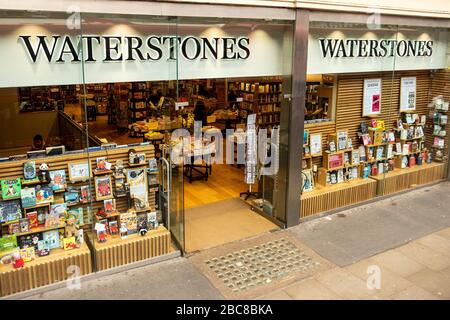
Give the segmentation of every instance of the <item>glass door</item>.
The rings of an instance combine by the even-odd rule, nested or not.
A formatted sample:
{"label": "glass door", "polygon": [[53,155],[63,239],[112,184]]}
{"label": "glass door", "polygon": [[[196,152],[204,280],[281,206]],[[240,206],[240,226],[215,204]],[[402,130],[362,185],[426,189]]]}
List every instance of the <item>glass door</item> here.
{"label": "glass door", "polygon": [[185,225],[184,208],[183,163],[176,163],[170,159],[170,148],[165,149],[160,160],[161,170],[161,183],[160,200],[161,210],[167,226],[172,235],[173,240],[182,252],[185,252]]}

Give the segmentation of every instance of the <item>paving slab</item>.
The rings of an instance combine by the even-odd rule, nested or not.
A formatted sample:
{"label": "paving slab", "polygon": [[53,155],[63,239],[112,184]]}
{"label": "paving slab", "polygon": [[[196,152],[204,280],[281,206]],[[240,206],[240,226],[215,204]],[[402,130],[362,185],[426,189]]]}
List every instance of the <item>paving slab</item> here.
{"label": "paving slab", "polygon": [[[350,209],[339,213],[302,223],[298,226],[289,229],[297,238],[325,258],[340,266],[345,266],[393,248],[397,247],[434,232],[450,227],[450,182],[446,182],[416,190],[362,206]],[[443,236],[447,234],[443,230]]]}

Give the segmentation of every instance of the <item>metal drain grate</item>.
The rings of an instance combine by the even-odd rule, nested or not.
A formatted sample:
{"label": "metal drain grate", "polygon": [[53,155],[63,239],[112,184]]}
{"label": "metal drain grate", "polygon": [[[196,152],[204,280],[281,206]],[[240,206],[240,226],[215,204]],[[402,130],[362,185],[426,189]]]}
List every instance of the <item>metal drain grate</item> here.
{"label": "metal drain grate", "polygon": [[294,273],[308,270],[320,264],[303,252],[286,238],[281,238],[252,247],[234,252],[205,261],[206,264],[225,285],[232,291],[236,293],[245,291],[252,288],[265,284],[270,283],[274,280],[282,278]]}

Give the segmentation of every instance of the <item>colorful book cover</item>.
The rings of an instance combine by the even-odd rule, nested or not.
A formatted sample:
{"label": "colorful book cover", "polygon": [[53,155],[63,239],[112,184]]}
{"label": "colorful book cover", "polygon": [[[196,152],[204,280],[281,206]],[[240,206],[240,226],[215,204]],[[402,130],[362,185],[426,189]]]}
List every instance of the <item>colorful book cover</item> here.
{"label": "colorful book cover", "polygon": [[60,248],[60,236],[58,230],[52,230],[44,232],[43,233],[43,240],[46,242],[50,249]]}
{"label": "colorful book cover", "polygon": [[59,217],[61,219],[59,220],[66,219],[68,211],[68,208],[66,203],[57,203],[59,204],[55,204],[51,205],[50,210],[50,215],[54,215]]}
{"label": "colorful book cover", "polygon": [[27,212],[27,214],[26,215],[29,221],[29,224],[30,228],[35,228],[39,226],[38,219],[38,212],[36,211],[32,211],[34,212]]}
{"label": "colorful book cover", "polygon": [[14,235],[5,235],[2,237],[0,237],[0,252],[3,253],[9,252],[13,250],[17,247],[17,237]]}
{"label": "colorful book cover", "polygon": [[28,232],[30,231],[29,226],[29,222],[28,218],[23,218],[19,220],[20,228],[20,232],[23,233]]}
{"label": "colorful book cover", "polygon": [[0,223],[4,222],[8,222],[20,219],[22,212],[21,206],[19,200],[13,200],[9,201],[6,201],[0,202]]}
{"label": "colorful book cover", "polygon": [[43,207],[39,208],[36,208],[37,213],[37,217],[38,225],[45,225],[47,214],[48,216],[49,211],[48,207]]}
{"label": "colorful book cover", "polygon": [[35,189],[33,188],[25,188],[21,190],[21,196],[22,206],[25,208],[34,207],[36,204],[36,198]]}
{"label": "colorful book cover", "polygon": [[71,237],[67,238],[63,238],[63,249],[66,250],[70,250],[78,248],[76,242],[75,237]]}
{"label": "colorful book cover", "polygon": [[138,231],[142,229],[148,229],[148,221],[146,212],[141,214],[137,215],[137,229]]}
{"label": "colorful book cover", "polygon": [[90,200],[90,190],[89,186],[81,186],[80,189],[80,202],[85,203],[89,202]]}
{"label": "colorful book cover", "polygon": [[41,258],[41,256],[45,256],[49,254],[50,253],[50,249],[46,241],[42,240],[39,240],[38,243],[36,252]]}
{"label": "colorful book cover", "polygon": [[8,230],[10,235],[16,234],[20,233],[20,223],[18,222],[14,222],[16,223],[12,223],[8,226],[9,230]]}
{"label": "colorful book cover", "polygon": [[24,180],[32,180],[36,179],[36,168],[35,163],[34,161],[24,162],[23,174],[24,172]]}
{"label": "colorful book cover", "polygon": [[132,234],[137,232],[137,220],[136,213],[133,211],[129,211],[131,212],[122,213],[120,216],[120,226],[124,226],[127,228],[128,232],[128,234]]}
{"label": "colorful book cover", "polygon": [[29,235],[19,236],[17,241],[20,248],[34,247],[36,250],[39,241],[42,240],[42,235],[41,233],[37,233],[35,234]]}
{"label": "colorful book cover", "polygon": [[21,185],[20,178],[12,178],[14,179],[9,179],[1,180],[0,185],[1,183],[2,194],[2,198],[3,200],[14,199],[20,198],[21,190]]}
{"label": "colorful book cover", "polygon": [[27,247],[29,248],[20,249],[20,255],[24,262],[29,262],[35,259],[35,248],[33,247]]}
{"label": "colorful book cover", "polygon": [[61,191],[66,189],[66,175],[65,170],[56,170],[54,171],[49,171],[49,173],[51,181],[51,186],[53,191],[56,192]]}
{"label": "colorful book cover", "polygon": [[77,204],[78,204],[80,199],[79,198],[79,192],[77,191],[69,191],[64,193],[64,200],[68,205]]}
{"label": "colorful book cover", "polygon": [[37,186],[36,189],[36,203],[39,204],[47,203],[55,201],[54,200],[53,191],[51,187],[45,187]]}
{"label": "colorful book cover", "polygon": [[82,225],[84,222],[83,213],[83,209],[82,207],[78,207],[80,208],[69,209],[68,214],[69,217],[71,217],[75,218],[76,222],[74,222],[78,225]]}
{"label": "colorful book cover", "polygon": [[119,230],[117,221],[113,220],[114,221],[109,221],[109,230],[111,235],[117,235],[119,234]]}

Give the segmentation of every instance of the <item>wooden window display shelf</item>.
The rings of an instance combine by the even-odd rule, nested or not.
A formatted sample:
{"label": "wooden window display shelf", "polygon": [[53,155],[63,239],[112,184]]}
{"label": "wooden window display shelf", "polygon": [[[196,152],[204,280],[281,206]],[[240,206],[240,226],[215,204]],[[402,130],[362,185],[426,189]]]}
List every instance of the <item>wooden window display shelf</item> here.
{"label": "wooden window display shelf", "polygon": [[25,263],[24,267],[18,269],[14,269],[12,264],[0,265],[0,296],[5,296],[58,282],[63,281],[73,275],[68,271],[68,267],[74,265],[80,267],[80,276],[87,274],[92,272],[91,254],[85,242],[80,248],[66,251],[62,249],[51,249],[49,256],[37,257],[35,260]]}
{"label": "wooden window display shelf", "polygon": [[118,236],[109,236],[106,242],[100,244],[95,237],[93,247],[96,253],[96,263],[97,271],[103,270],[131,263],[170,253],[171,243],[171,236],[169,231],[163,226],[159,226],[157,230],[150,230],[146,235],[142,236],[138,233],[130,235],[123,239]]}

